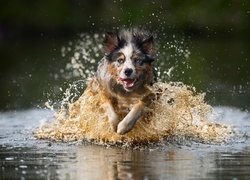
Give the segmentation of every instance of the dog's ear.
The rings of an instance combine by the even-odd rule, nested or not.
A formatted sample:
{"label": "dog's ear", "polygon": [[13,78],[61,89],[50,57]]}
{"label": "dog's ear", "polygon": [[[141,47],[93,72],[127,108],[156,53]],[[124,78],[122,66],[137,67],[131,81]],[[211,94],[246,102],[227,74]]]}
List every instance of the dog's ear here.
{"label": "dog's ear", "polygon": [[144,52],[149,55],[153,55],[154,53],[154,40],[153,36],[151,36],[145,40],[141,43],[141,47]]}
{"label": "dog's ear", "polygon": [[117,34],[111,32],[107,32],[105,35],[104,44],[104,49],[105,53],[110,53],[116,49],[118,47],[119,43],[119,39],[117,35]]}

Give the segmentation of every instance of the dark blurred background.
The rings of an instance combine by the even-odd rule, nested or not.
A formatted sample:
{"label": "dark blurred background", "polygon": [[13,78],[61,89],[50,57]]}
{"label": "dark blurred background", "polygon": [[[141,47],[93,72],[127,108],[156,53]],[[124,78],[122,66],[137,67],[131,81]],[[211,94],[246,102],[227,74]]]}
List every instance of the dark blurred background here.
{"label": "dark blurred background", "polygon": [[[78,34],[83,32],[92,34],[97,32],[102,33],[120,27],[142,26],[151,29],[157,34],[160,47],[164,46],[169,40],[177,43],[184,41],[184,46],[188,48],[191,53],[188,62],[190,68],[183,66],[174,69],[173,74],[170,80],[178,80],[194,86],[200,91],[207,93],[207,101],[214,105],[220,105],[235,106],[245,110],[250,110],[250,41],[250,1],[244,0],[215,0],[199,1],[195,0],[187,1],[176,0],[146,1],[116,0],[112,1],[96,0],[50,0],[10,0],[1,2],[0,11],[0,110],[24,109],[43,105],[48,98],[61,98],[55,87],[65,86],[70,80],[54,79],[54,74],[59,70],[64,67],[68,60],[61,57],[61,48],[71,41],[78,38]],[[178,55],[170,57],[169,67],[178,64]]]}

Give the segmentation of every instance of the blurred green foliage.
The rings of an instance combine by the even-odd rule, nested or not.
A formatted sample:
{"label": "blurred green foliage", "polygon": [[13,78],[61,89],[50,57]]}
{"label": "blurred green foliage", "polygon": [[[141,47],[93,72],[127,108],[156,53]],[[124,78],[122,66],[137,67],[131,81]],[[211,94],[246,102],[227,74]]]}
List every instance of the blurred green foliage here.
{"label": "blurred green foliage", "polygon": [[172,51],[160,48],[161,53],[166,51],[166,69],[174,65],[179,67],[173,70],[172,80],[178,80],[193,85],[199,89],[208,93],[209,99],[217,104],[234,105],[250,109],[249,101],[250,95],[250,64],[249,60],[250,52],[249,40],[250,24],[250,1],[244,0],[208,0],[204,1],[196,0],[185,1],[177,0],[161,0],[149,1],[115,0],[111,1],[97,0],[21,0],[10,0],[1,2],[0,13],[0,110],[31,107],[38,104],[43,104],[49,96],[59,99],[59,87],[65,86],[69,83],[62,80],[55,80],[54,74],[65,67],[68,59],[62,59],[60,48],[76,37],[78,33],[85,32],[89,33],[109,31],[118,27],[142,26],[151,29],[156,33],[160,45],[164,45],[170,40],[174,42],[179,40],[171,38],[174,34],[184,38],[185,44],[192,53],[187,63],[191,68],[186,69],[186,64],[181,64],[183,60],[179,58],[177,53],[171,57]]}
{"label": "blurred green foliage", "polygon": [[32,31],[37,30],[56,31],[60,30],[69,31],[86,31],[125,25],[144,25],[163,28],[174,28],[183,30],[192,31],[199,34],[199,31],[205,33],[212,29],[217,33],[221,31],[221,34],[228,33],[236,34],[239,36],[247,35],[249,38],[250,23],[249,19],[250,11],[250,2],[246,0],[209,0],[205,1],[195,0],[186,1],[176,0],[163,0],[147,1],[139,0],[135,1],[129,0],[115,0],[111,1],[97,0],[38,0],[34,1],[30,0],[10,0],[1,2],[0,11],[0,28],[7,28],[8,31]]}

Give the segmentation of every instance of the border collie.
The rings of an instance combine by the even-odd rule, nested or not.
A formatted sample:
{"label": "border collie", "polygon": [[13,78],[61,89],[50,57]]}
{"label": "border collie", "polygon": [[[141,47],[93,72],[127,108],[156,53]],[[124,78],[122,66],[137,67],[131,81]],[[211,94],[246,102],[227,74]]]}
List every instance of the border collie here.
{"label": "border collie", "polygon": [[[134,29],[130,30],[122,30],[116,33],[108,33],[105,35],[104,48],[105,55],[100,62],[96,74],[96,78],[101,88],[105,102],[104,106],[110,123],[113,130],[119,134],[123,135],[131,131],[136,123],[143,114],[145,107],[149,105],[152,100],[152,92],[148,89],[154,82],[156,78],[153,65],[155,58],[154,38],[151,33],[141,30]],[[120,116],[121,112],[124,113],[123,117]]]}

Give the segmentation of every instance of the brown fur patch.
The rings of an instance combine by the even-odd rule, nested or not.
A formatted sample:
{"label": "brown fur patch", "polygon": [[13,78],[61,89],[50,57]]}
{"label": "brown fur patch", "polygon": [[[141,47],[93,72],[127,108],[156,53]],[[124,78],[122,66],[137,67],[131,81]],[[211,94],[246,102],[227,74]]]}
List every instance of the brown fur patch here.
{"label": "brown fur patch", "polygon": [[105,45],[104,48],[105,52],[111,53],[109,52],[111,52],[117,47],[119,42],[118,43],[118,38],[116,34],[111,33],[107,33],[105,37],[104,44]]}
{"label": "brown fur patch", "polygon": [[136,67],[136,73],[137,73],[139,77],[145,77],[144,80],[148,81],[145,83],[149,84],[152,83],[154,76],[153,72],[153,68],[152,65],[148,64],[146,64],[142,67]]}
{"label": "brown fur patch", "polygon": [[117,67],[114,66],[114,64],[109,64],[107,69],[108,73],[110,73],[112,76],[117,78],[118,74],[118,70]]}
{"label": "brown fur patch", "polygon": [[133,53],[131,58],[134,59],[141,57],[136,53]]}

